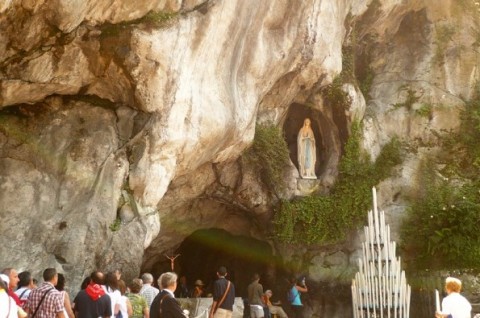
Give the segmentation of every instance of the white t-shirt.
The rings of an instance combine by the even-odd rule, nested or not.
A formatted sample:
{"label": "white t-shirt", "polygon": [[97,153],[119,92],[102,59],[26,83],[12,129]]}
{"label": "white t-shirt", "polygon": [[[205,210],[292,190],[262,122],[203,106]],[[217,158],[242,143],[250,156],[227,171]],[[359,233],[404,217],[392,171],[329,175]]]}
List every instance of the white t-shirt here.
{"label": "white t-shirt", "polygon": [[451,292],[448,296],[443,299],[442,304],[442,314],[450,314],[454,318],[471,318],[471,310],[472,308],[470,304],[467,299],[458,293]]}
{"label": "white t-shirt", "polygon": [[112,314],[111,318],[114,318],[115,316],[115,311],[114,313],[115,306],[116,304],[120,304],[121,298],[121,294],[119,290],[112,291],[112,289],[108,287],[102,286],[108,295],[110,296],[112,309]]}
{"label": "white t-shirt", "polygon": [[0,317],[11,318],[17,318],[18,307],[17,306],[14,299],[13,299],[9,296],[8,295],[4,289],[0,290]]}
{"label": "white t-shirt", "polygon": [[21,287],[15,291],[15,293],[19,298],[22,301],[26,301],[30,295],[31,289],[30,289],[26,287]]}
{"label": "white t-shirt", "polygon": [[121,296],[120,301],[120,311],[122,314],[122,318],[128,318],[127,305],[126,300],[127,302],[127,297],[125,296]]}

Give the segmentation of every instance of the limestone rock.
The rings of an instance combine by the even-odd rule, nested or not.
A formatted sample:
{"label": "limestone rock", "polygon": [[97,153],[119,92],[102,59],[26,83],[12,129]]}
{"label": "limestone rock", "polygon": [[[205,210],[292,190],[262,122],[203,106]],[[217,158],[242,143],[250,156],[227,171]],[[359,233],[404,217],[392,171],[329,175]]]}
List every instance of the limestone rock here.
{"label": "limestone rock", "polygon": [[[437,152],[435,131],[458,128],[460,110],[472,95],[479,78],[477,34],[463,30],[477,30],[478,12],[473,2],[412,0],[366,0],[330,1],[308,0],[246,1],[194,0],[119,1],[87,0],[64,1],[7,0],[0,3],[0,166],[1,266],[29,269],[37,276],[46,267],[55,267],[68,275],[73,286],[77,286],[85,275],[97,267],[105,271],[121,266],[129,279],[154,266],[166,251],[176,249],[185,237],[199,229],[216,228],[267,241],[291,271],[306,272],[314,281],[347,279],[355,265],[359,233],[349,238],[345,245],[333,247],[290,246],[271,240],[274,207],[281,198],[289,199],[306,193],[298,190],[298,173],[293,148],[297,123],[309,116],[315,124],[319,148],[318,169],[319,193],[330,192],[338,175],[338,165],[353,120],[363,121],[363,147],[376,159],[382,146],[396,136],[418,148],[419,156],[409,155],[396,175],[380,184],[379,197],[393,228],[398,229],[406,207],[400,196],[411,190],[421,156]],[[276,198],[239,158],[252,143],[256,123],[272,122],[282,128],[292,157],[286,173],[287,189]],[[351,107],[341,108],[325,96],[325,89],[341,72],[345,79],[342,88],[352,99]],[[342,297],[337,309],[313,301],[307,312],[342,318],[348,307]],[[355,74],[345,75],[349,66],[348,46],[354,47]]]}

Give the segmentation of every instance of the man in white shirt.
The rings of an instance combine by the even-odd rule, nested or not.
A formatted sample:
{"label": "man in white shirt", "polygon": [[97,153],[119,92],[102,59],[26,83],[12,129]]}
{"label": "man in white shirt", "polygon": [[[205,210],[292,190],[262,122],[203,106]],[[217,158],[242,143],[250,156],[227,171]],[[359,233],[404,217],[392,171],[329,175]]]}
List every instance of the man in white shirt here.
{"label": "man in white shirt", "polygon": [[446,280],[445,289],[448,295],[448,296],[443,299],[442,304],[442,312],[436,312],[435,317],[438,318],[471,318],[471,306],[467,299],[460,294],[462,284],[460,280],[449,276]]}
{"label": "man in white shirt", "polygon": [[143,285],[139,293],[139,294],[145,298],[149,307],[150,307],[154,299],[159,293],[159,289],[156,288],[152,286],[153,281],[153,276],[149,273],[145,273],[141,276],[142,282],[143,280]]}

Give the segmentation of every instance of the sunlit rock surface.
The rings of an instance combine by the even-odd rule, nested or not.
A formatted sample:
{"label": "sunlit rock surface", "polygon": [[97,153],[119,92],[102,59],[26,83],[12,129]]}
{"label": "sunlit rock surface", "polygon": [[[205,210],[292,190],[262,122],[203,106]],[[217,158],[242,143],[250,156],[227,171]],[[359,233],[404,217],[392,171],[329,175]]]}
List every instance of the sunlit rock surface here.
{"label": "sunlit rock surface", "polygon": [[[323,192],[328,192],[337,174],[337,166],[350,124],[355,119],[364,121],[364,147],[375,158],[383,145],[395,136],[424,146],[436,142],[431,130],[454,129],[459,125],[458,114],[478,79],[478,35],[473,30],[478,30],[479,14],[473,1],[416,1],[321,0],[235,1],[205,0],[109,1],[58,1],[8,0],[0,4],[0,164],[1,265],[33,270],[37,276],[46,267],[52,266],[67,274],[74,287],[93,269],[109,270],[120,266],[129,278],[152,265],[197,229],[216,227],[269,242],[285,260],[305,257],[306,269],[316,281],[348,281],[356,262],[357,243],[339,246],[330,251],[294,249],[269,241],[274,200],[251,169],[239,157],[252,142],[257,122],[294,125],[297,119],[290,115],[298,111],[317,113],[323,151],[317,175]],[[355,80],[343,86],[353,100],[350,109],[333,109],[321,93],[342,70],[342,46],[354,47],[357,65],[374,77],[367,95]],[[433,150],[421,147],[418,157],[407,158],[394,177],[379,186],[379,202],[393,228],[398,229],[406,203],[395,201],[399,192],[407,191],[422,154]],[[283,196],[288,199],[300,192],[294,162],[285,177],[289,184]],[[342,316],[342,312],[315,302],[309,304],[309,312]],[[407,107],[394,107],[406,101],[409,88],[419,99]],[[417,115],[425,103],[432,107],[428,116]]]}

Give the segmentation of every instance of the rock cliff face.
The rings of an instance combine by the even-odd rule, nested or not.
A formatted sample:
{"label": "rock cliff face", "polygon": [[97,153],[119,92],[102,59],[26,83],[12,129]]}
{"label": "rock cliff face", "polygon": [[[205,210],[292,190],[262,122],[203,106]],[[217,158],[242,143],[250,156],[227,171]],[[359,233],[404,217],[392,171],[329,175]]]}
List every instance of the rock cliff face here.
{"label": "rock cliff face", "polygon": [[[357,245],[351,241],[342,246],[293,250],[269,240],[273,201],[250,168],[238,159],[253,140],[256,123],[272,122],[284,128],[288,139],[308,116],[312,118],[322,138],[318,141],[321,151],[316,173],[325,192],[335,180],[339,158],[353,118],[364,121],[364,146],[375,158],[381,147],[396,135],[419,146],[419,154],[432,151],[423,145],[434,139],[431,131],[458,127],[458,111],[471,96],[479,75],[479,17],[475,1],[381,0],[331,0],[225,1],[215,0],[97,1],[45,1],[11,0],[0,3],[0,165],[1,265],[29,269],[37,274],[46,267],[55,267],[68,275],[75,287],[90,270],[121,267],[127,277],[138,275],[141,269],[151,270],[196,230],[214,228],[270,243],[274,256],[290,260],[303,254],[302,267],[314,282],[348,280],[356,262]],[[338,109],[326,103],[322,91],[342,70],[342,46],[353,49],[359,76],[374,79],[364,97],[356,80],[343,86],[354,101],[348,110]],[[394,177],[379,185],[380,204],[395,229],[405,208],[395,195],[408,190],[420,155],[410,155]],[[318,292],[321,301],[310,301],[307,310],[313,316],[348,317],[350,310],[333,304],[342,301]],[[298,174],[294,161],[286,175],[289,187],[284,196],[288,198],[303,191],[297,182]],[[394,107],[407,99],[408,87],[420,96],[410,107]],[[428,117],[416,115],[423,102],[433,106]]]}

